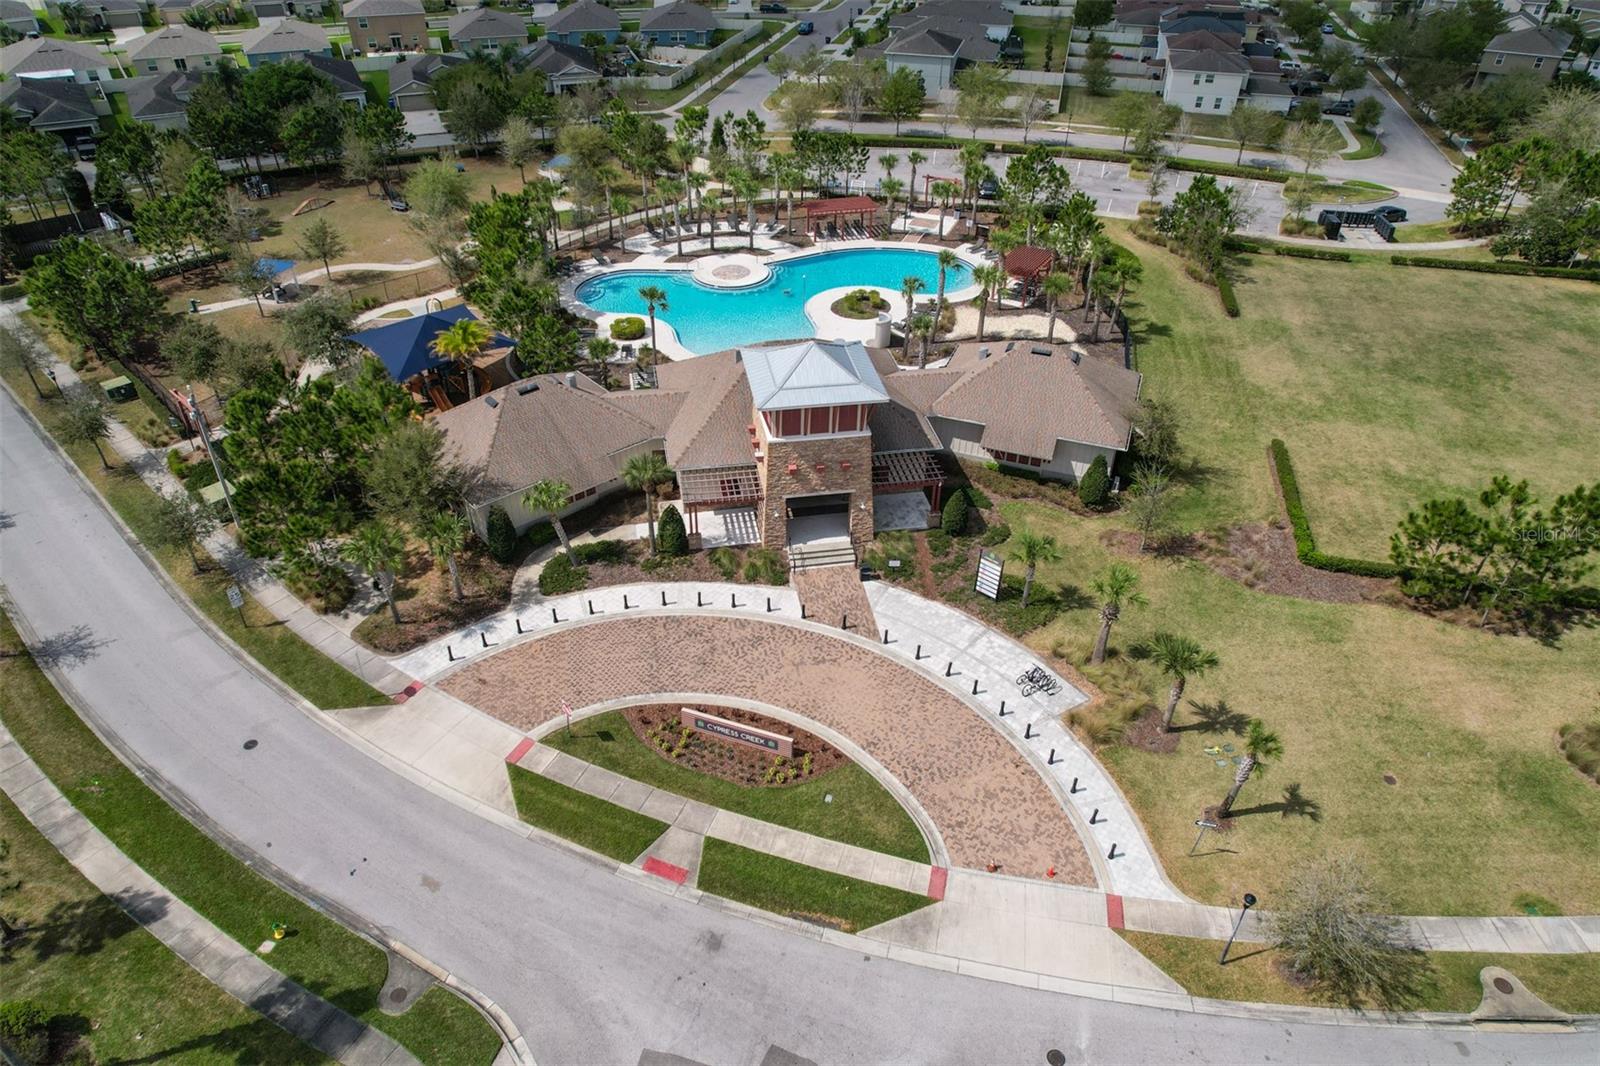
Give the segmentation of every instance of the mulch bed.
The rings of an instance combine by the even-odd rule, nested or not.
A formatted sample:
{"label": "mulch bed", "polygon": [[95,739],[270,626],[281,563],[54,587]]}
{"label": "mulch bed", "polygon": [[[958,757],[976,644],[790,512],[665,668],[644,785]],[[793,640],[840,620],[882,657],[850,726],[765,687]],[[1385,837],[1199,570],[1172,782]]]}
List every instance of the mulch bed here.
{"label": "mulch bed", "polygon": [[589,574],[587,587],[591,589],[603,587],[650,582],[731,582],[750,586],[750,595],[758,595],[762,589],[773,586],[751,585],[743,579],[742,571],[728,578],[710,562],[707,551],[695,551],[649,570],[642,566],[649,556],[647,539],[626,544],[626,561],[611,563],[583,563]]}
{"label": "mulch bed", "polygon": [[1176,733],[1162,731],[1163,712],[1159,709],[1151,708],[1130,723],[1125,731],[1123,739],[1126,746],[1155,754],[1171,754],[1179,748],[1180,736]]}
{"label": "mulch bed", "polygon": [[363,644],[385,655],[406,652],[473,622],[504,609],[509,599],[516,566],[497,564],[476,541],[474,548],[462,553],[458,560],[464,595],[460,603],[451,599],[452,584],[448,568],[437,565],[430,554],[418,544],[408,545],[406,560],[396,590],[402,625],[395,627],[387,606],[381,606],[357,627],[352,635]]}
{"label": "mulch bed", "polygon": [[[849,764],[851,760],[820,738],[794,725],[746,710],[709,704],[670,703],[625,707],[621,712],[640,741],[666,761],[746,787],[779,788],[812,780],[830,771]],[[685,705],[727,720],[792,737],[794,744],[794,757],[787,762],[798,768],[810,754],[810,772],[782,784],[767,781],[765,777],[775,758],[774,754],[748,745],[723,740],[707,733],[693,732],[682,754],[673,758],[650,736],[651,730],[666,725],[675,740],[681,727],[680,712]]]}

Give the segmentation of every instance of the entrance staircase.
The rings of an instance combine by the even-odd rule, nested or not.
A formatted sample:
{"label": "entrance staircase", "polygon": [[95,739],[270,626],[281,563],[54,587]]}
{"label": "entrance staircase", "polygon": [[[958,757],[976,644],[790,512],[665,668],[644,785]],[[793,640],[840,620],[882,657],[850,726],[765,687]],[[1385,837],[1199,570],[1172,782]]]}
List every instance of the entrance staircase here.
{"label": "entrance staircase", "polygon": [[834,538],[804,543],[791,543],[788,547],[791,573],[825,567],[846,566],[853,567],[858,563],[855,547],[848,538]]}

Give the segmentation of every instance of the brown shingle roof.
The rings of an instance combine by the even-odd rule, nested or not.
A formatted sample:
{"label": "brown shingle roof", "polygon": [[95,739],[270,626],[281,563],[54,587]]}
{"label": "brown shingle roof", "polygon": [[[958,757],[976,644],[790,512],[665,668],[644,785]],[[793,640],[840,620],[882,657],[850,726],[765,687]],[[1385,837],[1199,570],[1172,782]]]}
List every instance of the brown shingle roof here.
{"label": "brown shingle roof", "polygon": [[661,390],[683,392],[684,400],[666,435],[666,452],[669,464],[682,469],[697,469],[753,463],[753,453],[747,428],[753,417],[753,399],[737,349],[658,366],[657,373]]}

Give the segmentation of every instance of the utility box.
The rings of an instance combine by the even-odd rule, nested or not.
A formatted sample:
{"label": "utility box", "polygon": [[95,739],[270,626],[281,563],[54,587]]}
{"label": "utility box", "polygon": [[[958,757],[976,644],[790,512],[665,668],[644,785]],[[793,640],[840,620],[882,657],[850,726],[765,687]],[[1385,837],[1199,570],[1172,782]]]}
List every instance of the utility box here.
{"label": "utility box", "polygon": [[136,387],[130,378],[126,376],[119,376],[100,383],[108,399],[117,402],[126,402],[136,399]]}

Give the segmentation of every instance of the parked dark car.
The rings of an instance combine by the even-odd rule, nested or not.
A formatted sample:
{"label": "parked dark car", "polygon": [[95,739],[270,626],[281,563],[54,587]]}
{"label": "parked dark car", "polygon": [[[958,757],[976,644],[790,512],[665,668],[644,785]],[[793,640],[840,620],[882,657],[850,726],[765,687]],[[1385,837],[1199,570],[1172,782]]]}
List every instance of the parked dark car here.
{"label": "parked dark car", "polygon": [[1355,104],[1354,100],[1345,99],[1329,103],[1321,109],[1324,115],[1350,116],[1354,114]]}
{"label": "parked dark car", "polygon": [[1392,224],[1404,223],[1407,218],[1407,210],[1395,205],[1387,204],[1374,209],[1374,213]]}
{"label": "parked dark car", "polygon": [[760,13],[781,14],[786,14],[788,10],[785,4],[774,2],[767,2],[760,5],[758,9]]}
{"label": "parked dark car", "polygon": [[1294,95],[1304,97],[1317,97],[1323,94],[1323,86],[1318,82],[1301,79],[1290,82],[1291,91]]}
{"label": "parked dark car", "polygon": [[812,21],[800,21],[797,27],[797,35],[809,35],[814,32],[814,27]]}
{"label": "parked dark car", "polygon": [[1330,35],[1335,33],[1335,29],[1332,23],[1326,22],[1321,25],[1321,33]]}
{"label": "parked dark car", "polygon": [[1000,194],[1000,190],[996,181],[992,179],[986,179],[979,183],[979,192],[980,198],[987,200],[997,200]]}

